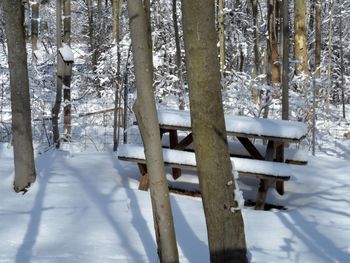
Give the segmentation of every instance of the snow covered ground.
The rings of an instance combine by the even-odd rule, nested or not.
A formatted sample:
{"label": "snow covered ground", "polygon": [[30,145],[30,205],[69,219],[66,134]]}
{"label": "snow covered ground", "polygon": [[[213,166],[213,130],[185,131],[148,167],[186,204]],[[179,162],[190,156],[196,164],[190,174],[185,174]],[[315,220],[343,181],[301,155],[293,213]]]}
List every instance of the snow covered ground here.
{"label": "snow covered ground", "polygon": [[[36,157],[37,172],[38,176],[37,181],[24,196],[12,192],[13,168],[12,148],[5,144],[0,144],[0,241],[0,263],[13,262],[20,263],[35,262],[158,262],[149,193],[137,190],[139,173],[136,164],[118,161],[111,151],[100,152],[89,150],[82,152],[51,150]],[[320,157],[309,157],[309,165],[295,167],[293,177],[286,185],[286,194],[280,197],[274,190],[270,192],[267,202],[285,206],[288,210],[255,211],[250,206],[243,209],[247,241],[251,262],[350,262],[350,193],[349,172],[350,148],[348,143],[343,143],[343,159],[335,158],[325,154]],[[204,216],[200,198],[170,194],[181,262],[209,262]],[[199,188],[195,174],[186,173],[180,180],[171,184],[194,189]],[[246,199],[255,199],[256,182],[244,180],[239,182]]]}

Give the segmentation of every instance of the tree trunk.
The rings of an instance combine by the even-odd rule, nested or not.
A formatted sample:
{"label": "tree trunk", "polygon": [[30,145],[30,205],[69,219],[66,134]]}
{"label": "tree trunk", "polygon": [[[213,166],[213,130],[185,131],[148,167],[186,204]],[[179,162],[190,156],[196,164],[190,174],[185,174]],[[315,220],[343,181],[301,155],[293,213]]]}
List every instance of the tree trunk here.
{"label": "tree trunk", "polygon": [[217,36],[215,28],[215,1],[191,0],[193,1],[182,0],[182,7],[185,49],[186,55],[186,62],[190,91],[191,119],[198,174],[207,227],[211,262],[247,262],[243,219],[241,212],[237,207],[237,203],[235,199],[235,184],[232,172],[232,167],[228,150],[222,101],[220,78],[220,68],[217,51]]}
{"label": "tree trunk", "polygon": [[330,96],[332,84],[331,78],[332,80],[332,66],[333,38],[333,21],[335,0],[332,0],[330,4],[329,21],[329,30],[328,49],[328,73],[327,71],[328,77],[328,82],[326,92],[326,112],[329,116],[330,112]]}
{"label": "tree trunk", "polygon": [[[258,19],[258,0],[251,0],[253,17],[254,43],[254,63],[253,76],[254,80],[260,73],[259,70],[260,62],[259,41]],[[257,88],[253,87],[252,94],[255,105],[258,105],[260,101],[260,96],[259,91]]]}
{"label": "tree trunk", "polygon": [[183,74],[182,69],[181,50],[179,33],[179,29],[177,15],[177,0],[172,0],[172,13],[174,28],[175,39],[176,49],[176,66],[177,74],[179,81],[178,80],[179,96],[179,109],[183,111],[185,106],[184,95]]}
{"label": "tree trunk", "polygon": [[318,78],[320,77],[320,73],[321,55],[321,2],[320,0],[316,0],[315,9],[315,70],[315,77]]}
{"label": "tree trunk", "polygon": [[295,70],[296,75],[300,75],[301,73],[308,74],[308,53],[307,55],[308,49],[307,38],[306,15],[306,0],[294,0],[294,10],[295,14],[294,29],[294,54],[295,58],[298,62],[296,63]]}
{"label": "tree trunk", "polygon": [[[71,76],[67,77],[66,76],[64,82],[63,80],[64,86],[63,94],[64,106],[64,134],[66,139],[70,140],[71,136],[71,90],[70,86],[71,80]],[[69,47],[71,43],[71,0],[64,0],[63,16],[64,34],[63,40]]]}
{"label": "tree trunk", "polygon": [[282,22],[281,24],[282,34],[281,32],[282,42],[282,119],[284,120],[288,120],[289,118],[289,19],[288,4],[288,0],[282,0],[281,13]]}
{"label": "tree trunk", "polygon": [[269,63],[270,61],[271,79],[271,84],[274,85],[278,84],[280,81],[280,71],[278,49],[278,24],[277,19],[279,15],[279,3],[274,0],[269,0],[268,9],[268,32],[269,40],[268,42],[270,46],[269,48],[270,52],[269,57],[270,55]]}
{"label": "tree trunk", "polygon": [[165,175],[159,127],[153,90],[153,74],[152,51],[149,11],[144,4],[142,0],[127,1],[129,16],[133,56],[135,70],[137,93],[137,99],[135,103],[134,108],[145,149],[146,163],[150,181],[150,188],[153,212],[154,216],[154,224],[158,248],[158,254],[161,262],[179,262],[178,255],[173,218],[171,210],[168,186]]}
{"label": "tree trunk", "polygon": [[344,61],[343,42],[343,30],[342,32],[343,26],[343,14],[342,10],[343,8],[344,7],[340,6],[340,26],[339,24],[340,29],[339,33],[340,49],[340,62],[341,84],[341,91],[342,109],[343,116],[344,120],[346,118],[345,101],[345,84],[344,75],[345,71],[344,66]]}
{"label": "tree trunk", "polygon": [[115,42],[119,41],[119,31],[120,17],[121,5],[122,1],[118,0],[112,0],[112,12],[113,20],[112,39],[112,43],[117,43]]}
{"label": "tree trunk", "polygon": [[118,147],[119,143],[119,139],[120,119],[120,111],[118,111],[118,106],[120,102],[121,99],[119,95],[121,85],[120,68],[121,58],[119,42],[120,38],[120,19],[121,1],[119,0],[113,0],[112,3],[113,24],[112,39],[112,43],[116,45],[117,47],[117,71],[115,81],[115,105],[114,116],[113,139],[113,150],[116,151]]}
{"label": "tree trunk", "polygon": [[31,23],[31,31],[32,49],[32,61],[35,65],[37,61],[37,59],[35,52],[38,50],[38,44],[39,26],[39,2],[33,2],[31,5],[32,14]]}
{"label": "tree trunk", "polygon": [[[52,109],[52,118],[53,138],[53,142],[57,148],[61,147],[60,146],[60,141],[59,128],[58,121],[62,98],[62,79],[60,79],[57,75],[56,78],[56,97],[54,106]],[[59,49],[62,45],[61,29],[62,19],[62,0],[56,0],[56,40],[57,56],[57,60],[58,62],[59,50]]]}
{"label": "tree trunk", "polygon": [[11,98],[12,118],[13,143],[14,149],[14,163],[15,169],[14,190],[17,192],[26,192],[31,183],[35,182],[36,176],[32,140],[31,115],[29,86],[25,37],[24,22],[24,7],[21,0],[3,0],[1,4],[3,7],[3,11],[5,18],[5,28],[7,40],[8,52],[8,60],[10,75]]}
{"label": "tree trunk", "polygon": [[223,0],[219,0],[218,11],[219,31],[219,49],[220,61],[220,65],[221,79],[224,79],[225,65],[225,34],[224,15],[225,1]]}

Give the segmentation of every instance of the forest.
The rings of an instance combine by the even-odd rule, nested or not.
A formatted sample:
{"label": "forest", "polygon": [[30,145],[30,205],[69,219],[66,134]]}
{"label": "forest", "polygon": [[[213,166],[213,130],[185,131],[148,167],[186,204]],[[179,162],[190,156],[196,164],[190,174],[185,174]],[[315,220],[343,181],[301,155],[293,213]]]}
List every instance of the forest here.
{"label": "forest", "polygon": [[[7,227],[1,234],[9,237],[14,245],[5,253],[0,252],[0,262],[133,262],[347,262],[350,258],[349,234],[350,216],[344,209],[350,200],[346,176],[350,153],[350,18],[350,1],[321,0],[211,0],[128,0],[0,0],[0,177],[6,184],[0,190],[4,195],[4,205],[0,205],[0,217]],[[69,205],[69,197],[72,203],[64,214],[74,222],[81,216],[98,219],[84,222],[68,247],[57,247],[44,231],[56,233],[60,227],[66,232],[59,235],[58,245],[67,240],[75,224],[54,219],[51,226],[45,218],[47,208],[51,218],[63,216],[57,207]],[[78,233],[84,232],[84,227],[99,227],[106,238],[82,236],[80,241]],[[21,239],[13,239],[12,220],[22,220],[29,221],[19,225]],[[258,243],[271,232],[276,232],[275,241]],[[116,209],[123,209],[125,203],[130,214],[118,217]],[[189,249],[191,241],[197,242],[197,251]],[[278,221],[275,231],[268,221]],[[253,221],[262,221],[262,231]],[[22,200],[12,192],[23,193]],[[198,223],[190,221],[198,216]],[[0,247],[8,247],[3,240]],[[117,194],[119,188],[126,192]]]}

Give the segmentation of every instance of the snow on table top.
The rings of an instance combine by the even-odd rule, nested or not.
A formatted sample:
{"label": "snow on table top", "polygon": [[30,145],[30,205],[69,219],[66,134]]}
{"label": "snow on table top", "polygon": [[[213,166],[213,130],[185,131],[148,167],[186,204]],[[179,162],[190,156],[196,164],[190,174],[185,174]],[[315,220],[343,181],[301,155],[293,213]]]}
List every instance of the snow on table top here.
{"label": "snow on table top", "polygon": [[[293,175],[288,164],[273,162],[256,160],[239,158],[230,158],[234,165],[237,171],[245,173],[269,175],[279,177],[289,177]],[[164,162],[168,163],[172,163],[191,166],[196,166],[196,161],[194,152],[188,152],[170,149],[163,149],[163,156]],[[144,148],[142,145],[124,144],[119,146],[118,151],[118,157],[124,157],[145,160]]]}
{"label": "snow on table top", "polygon": [[[290,139],[295,139],[299,140],[305,136],[307,132],[307,128],[305,124],[300,122],[292,121],[278,120],[255,118],[250,117],[229,115],[225,116],[226,129],[228,133],[235,133],[246,134],[269,137],[274,137]],[[189,111],[169,110],[158,110],[158,120],[160,125],[181,127],[191,129],[191,119]]]}

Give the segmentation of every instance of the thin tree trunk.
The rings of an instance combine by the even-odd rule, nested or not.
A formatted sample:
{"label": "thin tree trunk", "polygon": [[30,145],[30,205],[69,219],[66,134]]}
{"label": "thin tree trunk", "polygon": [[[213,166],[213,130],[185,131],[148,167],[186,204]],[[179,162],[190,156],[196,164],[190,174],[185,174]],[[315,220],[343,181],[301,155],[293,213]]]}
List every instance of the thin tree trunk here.
{"label": "thin tree trunk", "polygon": [[[63,96],[64,104],[64,134],[66,139],[70,140],[71,136],[71,90],[70,86],[71,80],[71,76],[67,76],[69,77],[65,77],[64,84]],[[64,0],[63,4],[64,4],[63,12],[64,20],[63,18],[64,31],[64,35],[63,39],[64,43],[70,46],[71,42],[71,0]]]}
{"label": "thin tree trunk", "polygon": [[174,28],[175,37],[176,51],[176,62],[177,74],[179,81],[178,80],[179,94],[179,109],[183,111],[185,106],[184,97],[183,74],[182,70],[181,55],[181,50],[179,32],[178,22],[177,15],[177,0],[172,0],[172,12]]}
{"label": "thin tree trunk", "polygon": [[[120,103],[121,98],[119,95],[121,87],[121,77],[120,66],[121,62],[120,45],[119,40],[120,42],[120,16],[122,5],[122,1],[118,0],[113,0],[112,3],[113,22],[112,43],[116,45],[117,49],[117,70],[115,79],[115,105],[114,116],[113,139],[113,150],[116,151],[118,147],[119,143],[120,119],[120,111],[118,111],[118,106]],[[125,127],[124,128],[124,134],[125,132]],[[125,113],[125,108],[124,111]],[[124,124],[125,125],[125,121]]]}
{"label": "thin tree trunk", "polygon": [[[253,78],[255,79],[259,74],[260,59],[259,44],[259,40],[258,19],[258,0],[251,0],[253,17],[254,43],[254,61]],[[259,91],[257,88],[253,87],[252,94],[255,105],[258,105],[260,101]]]}
{"label": "thin tree trunk", "polygon": [[294,0],[294,8],[295,16],[294,31],[295,29],[294,38],[294,54],[295,58],[298,62],[296,64],[295,69],[296,75],[300,75],[301,73],[308,74],[308,53],[307,55],[308,50],[307,37],[306,14],[306,0]]}
{"label": "thin tree trunk", "polygon": [[228,150],[221,91],[220,76],[220,67],[217,50],[217,34],[215,28],[215,1],[191,0],[182,0],[182,8],[185,50],[186,54],[186,62],[190,91],[191,118],[198,173],[202,198],[206,220],[211,262],[247,262],[243,219],[240,209],[237,209],[237,202],[234,191],[236,186],[232,173],[232,167]]}
{"label": "thin tree trunk", "polygon": [[277,19],[279,15],[279,3],[274,0],[269,0],[268,9],[268,28],[270,51],[270,57],[269,62],[270,60],[271,80],[271,84],[274,85],[278,84],[280,81],[280,71],[278,51],[278,26]]}
{"label": "thin tree trunk", "polygon": [[113,20],[112,39],[112,43],[117,43],[115,42],[119,41],[119,29],[120,19],[121,1],[119,0],[112,0],[112,12]]}
{"label": "thin tree trunk", "polygon": [[344,88],[345,90],[344,71],[344,65],[343,38],[343,30],[342,32],[343,26],[343,18],[342,5],[340,8],[340,29],[339,33],[340,43],[340,60],[341,66],[340,64],[341,74],[341,89],[342,107],[343,116],[344,120],[346,118],[345,103],[345,93]]}
{"label": "thin tree trunk", "polygon": [[221,79],[224,79],[225,73],[224,75],[225,69],[225,34],[224,15],[225,1],[223,0],[219,0],[218,12],[219,30],[219,49],[220,61],[220,65]]}
{"label": "thin tree trunk", "polygon": [[289,118],[289,35],[289,19],[288,4],[288,0],[282,0],[281,12],[282,24],[281,22],[282,35],[281,33],[282,39],[282,119],[284,120],[288,120]]}
{"label": "thin tree trunk", "polygon": [[320,73],[321,55],[321,2],[320,0],[316,0],[315,9],[315,70],[315,77],[318,78],[320,77]]}
{"label": "thin tree trunk", "polygon": [[145,149],[146,163],[150,181],[150,188],[156,237],[159,257],[161,262],[179,262],[178,255],[173,218],[171,210],[168,186],[165,174],[161,143],[160,140],[160,133],[153,90],[153,74],[152,51],[151,35],[148,5],[141,0],[127,1],[129,17],[133,55],[135,70],[137,93],[137,99],[134,106],[134,111],[136,115]]}
{"label": "thin tree trunk", "polygon": [[330,6],[330,10],[329,15],[330,13],[329,22],[329,31],[328,50],[328,82],[326,92],[326,111],[329,116],[330,113],[330,96],[332,84],[331,82],[332,74],[332,65],[333,37],[333,18],[334,12],[335,0],[332,0]]}
{"label": "thin tree trunk", "polygon": [[31,30],[32,50],[32,61],[35,65],[37,61],[36,51],[38,50],[38,45],[39,25],[39,2],[33,2],[31,5],[32,14],[31,23]]}
{"label": "thin tree trunk", "polygon": [[36,176],[32,139],[31,117],[30,100],[29,85],[27,63],[27,57],[24,24],[24,7],[21,0],[3,0],[1,4],[5,15],[5,27],[8,50],[8,61],[10,73],[11,98],[13,139],[14,153],[14,165],[15,169],[14,190],[17,192],[26,192],[31,183],[35,182]]}
{"label": "thin tree trunk", "polygon": [[[61,147],[60,146],[60,141],[59,128],[58,121],[62,98],[62,80],[57,75],[56,77],[56,97],[54,106],[52,110],[52,118],[53,138],[53,142],[57,148]],[[57,62],[58,60],[59,53],[59,49],[62,45],[61,31],[62,17],[62,0],[56,0],[56,36],[57,58]]]}

